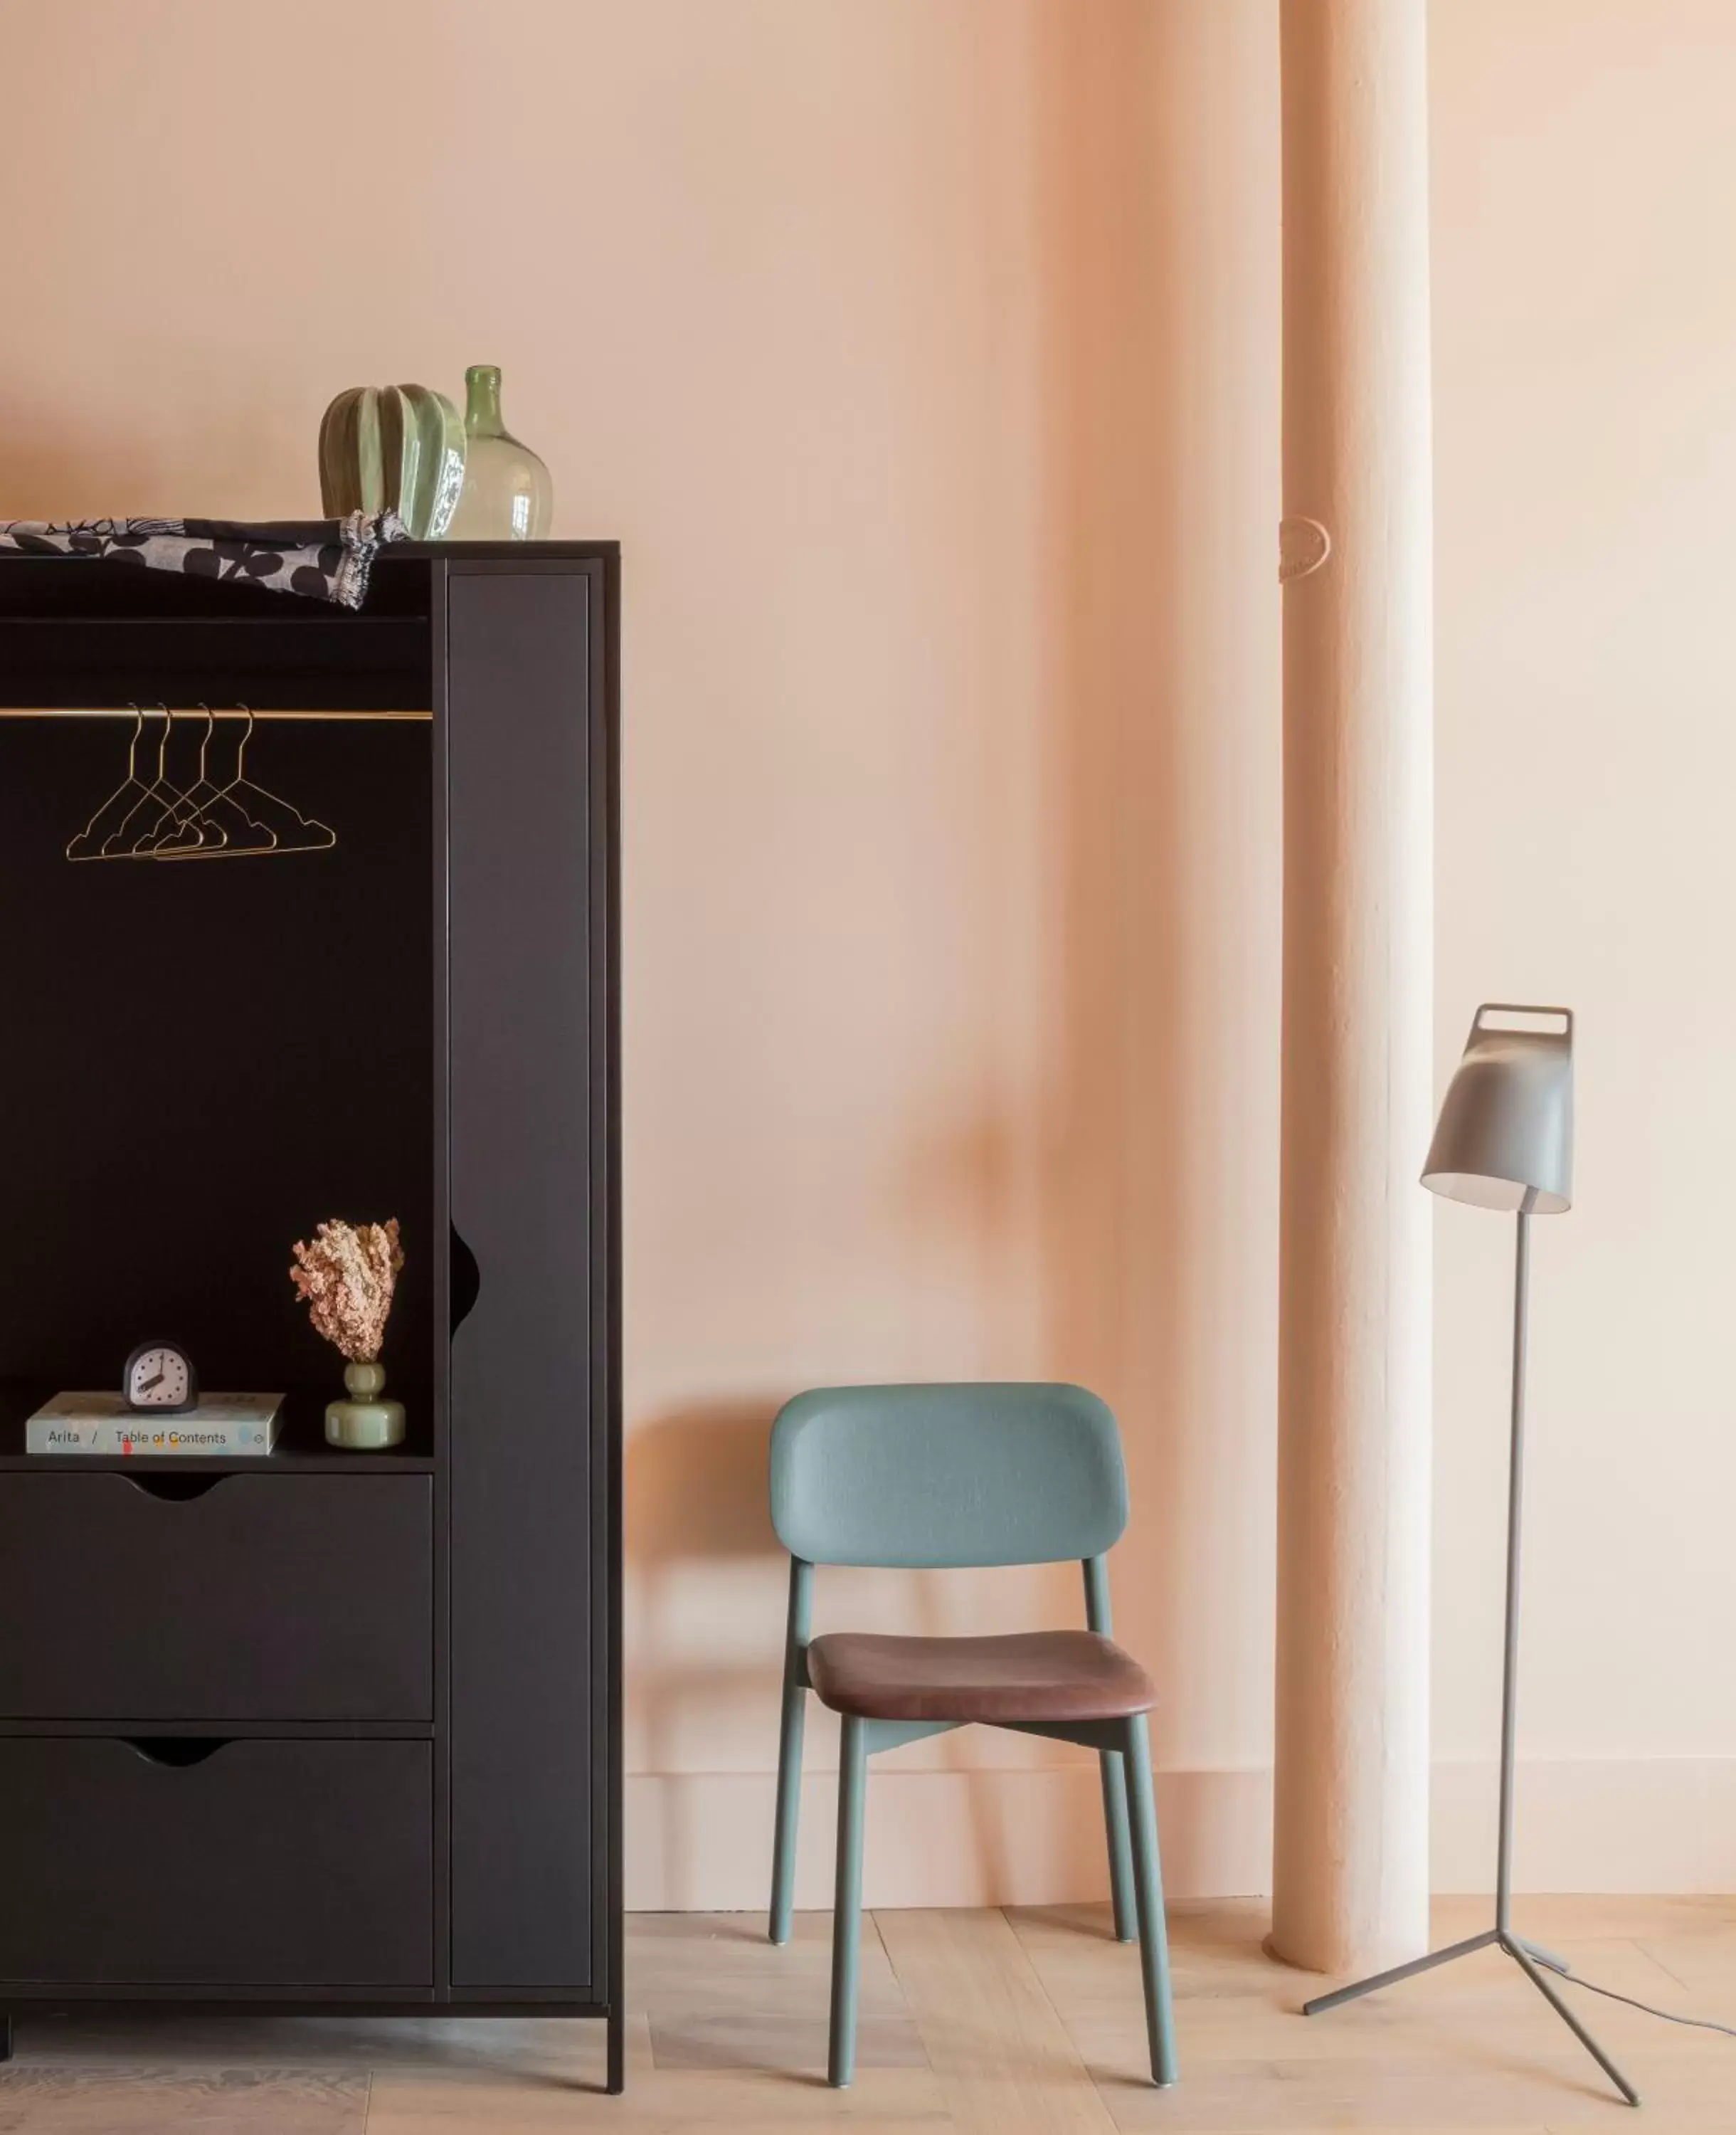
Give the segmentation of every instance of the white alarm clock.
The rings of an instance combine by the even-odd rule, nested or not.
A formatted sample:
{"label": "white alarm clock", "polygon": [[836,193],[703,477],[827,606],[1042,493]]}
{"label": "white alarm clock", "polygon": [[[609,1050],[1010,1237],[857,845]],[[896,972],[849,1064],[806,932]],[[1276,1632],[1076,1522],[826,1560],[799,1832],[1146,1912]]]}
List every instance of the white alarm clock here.
{"label": "white alarm clock", "polygon": [[121,1393],[127,1407],[134,1412],[176,1414],[196,1410],[199,1397],[196,1372],[187,1353],[175,1343],[161,1340],[144,1343],[133,1351],[124,1368]]}

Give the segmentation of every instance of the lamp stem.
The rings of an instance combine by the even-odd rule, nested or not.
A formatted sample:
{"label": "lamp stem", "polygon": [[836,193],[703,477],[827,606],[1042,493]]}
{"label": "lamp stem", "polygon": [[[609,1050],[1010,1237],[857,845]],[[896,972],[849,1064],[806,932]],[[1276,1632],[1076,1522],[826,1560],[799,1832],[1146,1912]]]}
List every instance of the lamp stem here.
{"label": "lamp stem", "polygon": [[1539,1964],[1565,1973],[1565,1964],[1511,1929],[1511,1915],[1516,1784],[1516,1711],[1521,1553],[1524,1416],[1527,1341],[1530,1225],[1539,1197],[1536,1188],[1526,1188],[1517,1212],[1511,1375],[1511,1437],[1498,1845],[1495,1928],[1311,1999],[1303,2005],[1303,2014],[1313,2016],[1495,1944],[1516,1963],[1606,2072],[1629,2105],[1638,2106],[1640,2095],[1545,1978]]}
{"label": "lamp stem", "polygon": [[1516,1216],[1511,1381],[1510,1464],[1502,1698],[1499,1821],[1496,1907],[1497,1932],[1504,1935],[1511,1931],[1511,1872],[1515,1819],[1516,1739],[1521,1558],[1523,1459],[1528,1306],[1530,1207],[1522,1204]]}

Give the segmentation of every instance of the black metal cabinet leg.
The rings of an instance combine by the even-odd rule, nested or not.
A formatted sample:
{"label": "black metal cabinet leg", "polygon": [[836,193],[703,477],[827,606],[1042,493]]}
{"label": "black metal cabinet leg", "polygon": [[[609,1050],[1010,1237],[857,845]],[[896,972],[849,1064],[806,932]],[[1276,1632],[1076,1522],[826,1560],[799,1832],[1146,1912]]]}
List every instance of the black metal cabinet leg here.
{"label": "black metal cabinet leg", "polygon": [[10,2012],[0,2016],[0,2063],[8,2062],[12,2059],[13,2045],[12,2019]]}
{"label": "black metal cabinet leg", "polygon": [[607,2092],[612,2095],[621,2095],[625,2090],[626,2065],[625,2009],[623,2002],[618,1998],[611,2003],[607,2019]]}

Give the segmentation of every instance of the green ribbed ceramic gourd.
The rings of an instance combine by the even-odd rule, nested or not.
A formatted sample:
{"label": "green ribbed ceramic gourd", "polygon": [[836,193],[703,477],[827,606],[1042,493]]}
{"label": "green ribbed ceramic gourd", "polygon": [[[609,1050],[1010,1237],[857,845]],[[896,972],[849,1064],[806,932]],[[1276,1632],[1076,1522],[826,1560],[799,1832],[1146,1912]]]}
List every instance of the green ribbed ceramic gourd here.
{"label": "green ribbed ceramic gourd", "polygon": [[467,445],[463,420],[447,396],[418,384],[358,388],[339,394],[326,409],[320,431],[319,457],[322,507],[327,516],[394,510],[414,539],[435,540],[447,535],[464,483]]}

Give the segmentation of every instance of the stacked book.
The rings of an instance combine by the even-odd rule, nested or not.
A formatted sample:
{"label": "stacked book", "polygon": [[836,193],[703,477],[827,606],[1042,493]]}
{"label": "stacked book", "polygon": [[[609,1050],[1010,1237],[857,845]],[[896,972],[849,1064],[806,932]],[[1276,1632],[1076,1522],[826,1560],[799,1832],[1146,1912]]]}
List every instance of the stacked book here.
{"label": "stacked book", "polygon": [[26,1450],[29,1455],[140,1457],[262,1456],[270,1453],[277,1440],[283,1394],[215,1393],[202,1396],[196,1409],[172,1415],[132,1410],[118,1392],[78,1392],[58,1394],[27,1420]]}

